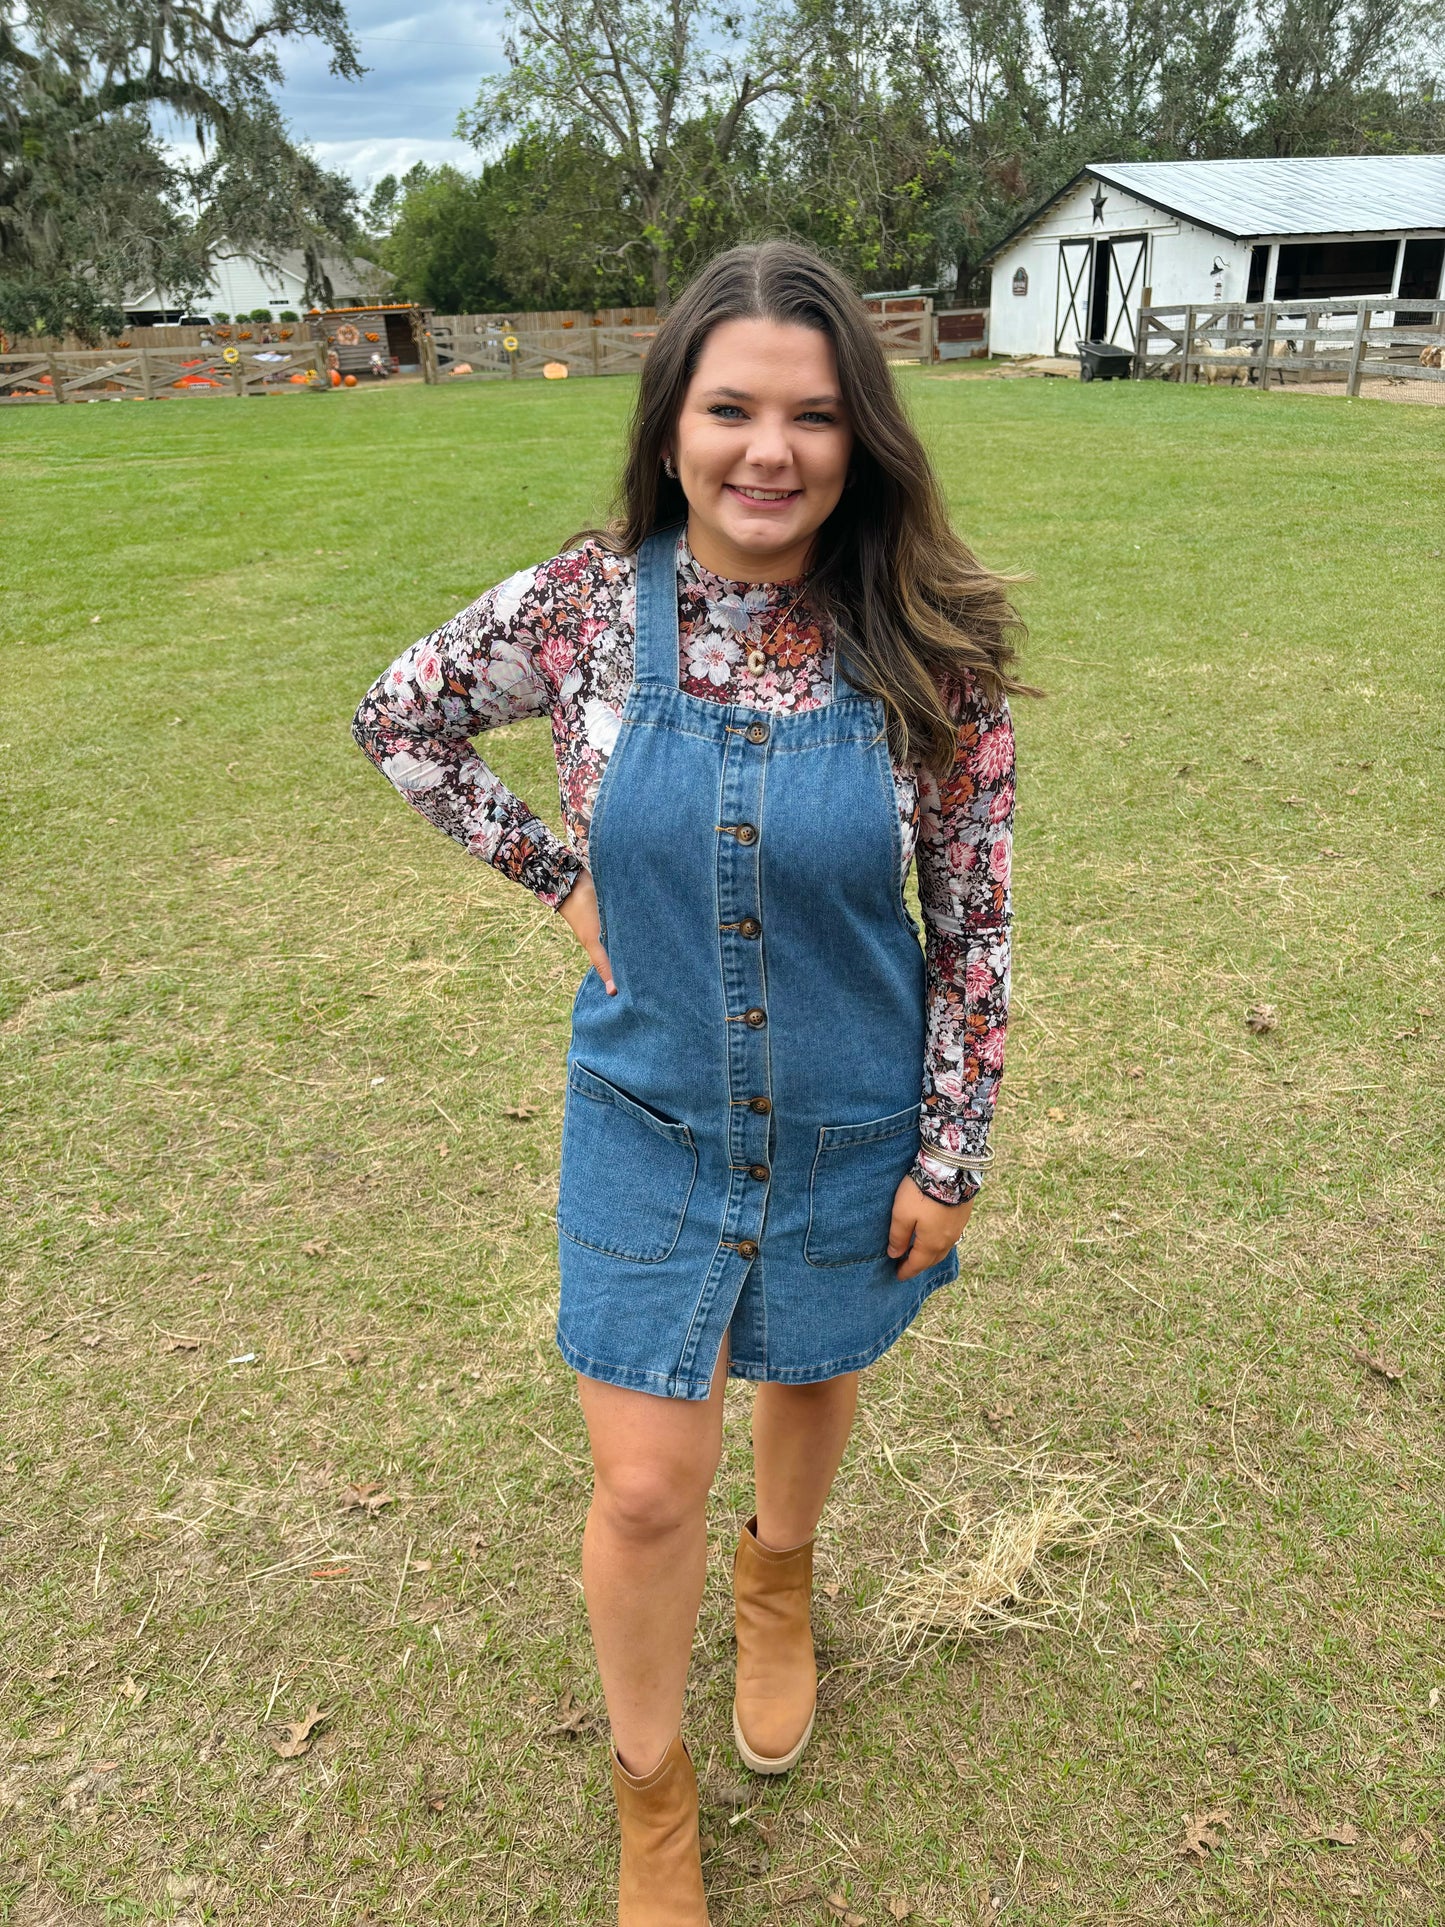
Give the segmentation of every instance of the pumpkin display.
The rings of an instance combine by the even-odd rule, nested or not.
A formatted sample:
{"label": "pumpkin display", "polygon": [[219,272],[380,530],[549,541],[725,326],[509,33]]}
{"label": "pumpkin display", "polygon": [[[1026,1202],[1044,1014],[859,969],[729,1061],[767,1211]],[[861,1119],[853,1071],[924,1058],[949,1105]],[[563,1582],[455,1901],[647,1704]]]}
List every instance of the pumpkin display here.
{"label": "pumpkin display", "polygon": [[562,329],[572,329],[575,325],[575,321],[571,319],[566,319],[561,322]]}
{"label": "pumpkin display", "polygon": [[237,336],[238,340],[248,341],[253,339],[253,332],[248,329],[238,331]]}
{"label": "pumpkin display", "polygon": [[290,340],[293,336],[294,330],[290,328],[282,328],[280,331],[280,340],[285,341]]}
{"label": "pumpkin display", "polygon": [[343,379],[343,385],[347,387],[353,387],[357,386],[357,377],[353,374],[348,373]]}
{"label": "pumpkin display", "polygon": [[378,332],[372,331],[367,331],[365,335],[366,342],[375,343],[379,341],[380,337]]}

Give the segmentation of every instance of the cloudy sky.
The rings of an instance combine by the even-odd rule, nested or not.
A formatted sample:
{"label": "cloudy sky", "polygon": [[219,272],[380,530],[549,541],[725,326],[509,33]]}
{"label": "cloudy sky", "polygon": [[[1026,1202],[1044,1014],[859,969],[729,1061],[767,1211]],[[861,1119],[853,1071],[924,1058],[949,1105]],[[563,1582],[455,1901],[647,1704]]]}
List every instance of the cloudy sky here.
{"label": "cloudy sky", "polygon": [[324,51],[314,44],[290,49],[285,58],[286,84],[279,103],[296,136],[311,143],[320,161],[350,176],[363,189],[386,172],[399,174],[419,159],[432,163],[448,160],[470,171],[480,164],[476,151],[453,136],[458,113],[473,103],[479,78],[503,66],[504,0],[480,0],[469,8],[443,7],[427,0],[404,12],[394,0],[354,0],[347,10],[367,73],[359,83],[330,76]]}

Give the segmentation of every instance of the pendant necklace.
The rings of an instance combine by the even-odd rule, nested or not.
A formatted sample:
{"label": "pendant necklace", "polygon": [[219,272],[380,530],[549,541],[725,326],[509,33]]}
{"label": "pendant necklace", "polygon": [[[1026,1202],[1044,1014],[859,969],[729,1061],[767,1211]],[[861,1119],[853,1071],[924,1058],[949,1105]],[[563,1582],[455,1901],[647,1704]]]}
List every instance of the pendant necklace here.
{"label": "pendant necklace", "polygon": [[[745,653],[745,666],[752,676],[761,676],[767,667],[766,652],[805,597],[811,577],[805,577],[802,587],[768,634],[759,641],[748,646]],[[756,592],[750,590],[745,600],[732,596],[724,599],[723,609],[730,626],[735,630],[743,625],[727,606],[728,602],[738,602],[738,615],[751,616],[746,606]],[[697,560],[689,553],[689,563],[694,582],[706,592]]]}

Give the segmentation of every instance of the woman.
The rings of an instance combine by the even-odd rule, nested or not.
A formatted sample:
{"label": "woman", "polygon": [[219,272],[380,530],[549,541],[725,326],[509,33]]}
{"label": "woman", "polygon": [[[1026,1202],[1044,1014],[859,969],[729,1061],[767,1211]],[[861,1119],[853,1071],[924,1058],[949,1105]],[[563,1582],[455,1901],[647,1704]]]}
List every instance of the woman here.
{"label": "woman", "polygon": [[[957,541],[862,304],[837,272],[799,245],[776,241],[723,254],[700,273],[661,324],[644,368],[616,526],[500,584],[398,659],[361,702],[355,738],[419,812],[563,915],[592,961],[574,1003],[559,1194],[560,1350],[577,1375],[596,1477],[581,1555],[587,1606],[610,1720],[621,1831],[621,1927],[694,1927],[705,1922],[694,1769],[678,1729],[705,1565],[705,1503],[720,1455],[725,1375],[758,1380],[753,1416],[756,1506],[735,1554],[736,1746],[753,1771],[778,1774],[796,1763],[813,1729],[817,1680],[809,1619],[813,1536],[853,1423],[860,1371],[893,1343],[931,1292],[955,1277],[1001,1072],[1007,991],[1013,742],[1008,710],[1013,614],[1000,583]],[[568,837],[564,844],[474,756],[471,735],[530,714],[551,716]],[[927,933],[926,961],[901,890],[915,854]]]}

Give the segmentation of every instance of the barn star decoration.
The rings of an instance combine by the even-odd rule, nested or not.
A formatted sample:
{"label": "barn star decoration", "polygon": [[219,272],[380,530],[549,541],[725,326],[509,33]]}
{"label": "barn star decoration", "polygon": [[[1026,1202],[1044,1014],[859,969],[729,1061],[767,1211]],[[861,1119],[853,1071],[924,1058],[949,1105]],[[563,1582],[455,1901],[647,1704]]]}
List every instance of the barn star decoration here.
{"label": "barn star decoration", "polygon": [[1104,193],[1101,185],[1096,185],[1096,192],[1090,204],[1093,210],[1093,222],[1102,222],[1104,208],[1108,197]]}

